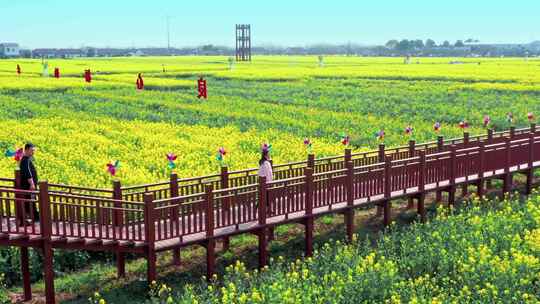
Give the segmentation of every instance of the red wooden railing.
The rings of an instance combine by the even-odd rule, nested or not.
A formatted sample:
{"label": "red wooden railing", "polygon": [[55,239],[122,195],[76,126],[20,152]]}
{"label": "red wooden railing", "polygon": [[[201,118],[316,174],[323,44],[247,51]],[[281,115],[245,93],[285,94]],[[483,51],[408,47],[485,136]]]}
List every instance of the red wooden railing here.
{"label": "red wooden railing", "polygon": [[[530,128],[470,137],[417,145],[411,142],[409,146],[386,150],[382,144],[379,150],[362,153],[352,153],[348,149],[343,156],[316,159],[311,155],[307,161],[276,166],[275,180],[268,183],[254,173],[254,169],[230,172],[225,168],[217,175],[185,179],[172,175],[170,181],[140,186],[123,187],[116,181],[111,190],[52,184],[41,182],[38,191],[17,190],[17,179],[0,179],[0,245],[28,247],[80,249],[115,251],[118,255],[120,269],[123,265],[123,251],[146,254],[149,265],[148,279],[155,279],[155,252],[178,248],[192,244],[203,244],[207,250],[208,274],[213,274],[215,239],[253,231],[259,236],[260,261],[263,265],[266,260],[266,229],[281,224],[297,221],[306,225],[306,255],[311,253],[313,217],[329,213],[345,213],[348,237],[352,237],[352,224],[351,215],[354,208],[373,202],[383,207],[385,225],[390,222],[390,201],[397,198],[418,199],[418,213],[425,220],[424,197],[428,191],[449,192],[449,202],[453,203],[456,185],[477,185],[479,193],[483,193],[483,182],[488,179],[501,178],[504,182],[504,191],[510,191],[512,173],[527,173],[527,191],[530,192],[533,168],[540,166],[540,135],[534,125]],[[24,205],[38,205],[41,216],[41,222],[34,222],[34,214]],[[53,282],[46,282],[49,294]]]}

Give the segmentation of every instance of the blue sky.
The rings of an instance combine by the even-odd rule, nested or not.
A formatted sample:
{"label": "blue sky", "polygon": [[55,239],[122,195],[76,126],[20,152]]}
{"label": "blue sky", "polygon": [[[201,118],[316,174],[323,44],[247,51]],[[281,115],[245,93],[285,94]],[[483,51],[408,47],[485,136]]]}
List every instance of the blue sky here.
{"label": "blue sky", "polygon": [[492,0],[408,0],[346,1],[342,0],[324,1],[308,1],[280,0],[264,1],[170,0],[132,1],[109,0],[0,0],[0,42],[17,42],[26,47],[58,47],[103,46],[122,47],[167,46],[166,16],[171,16],[171,46],[192,46],[209,43],[234,46],[234,24],[239,23],[252,23],[253,44],[298,46],[317,43],[338,43],[383,44],[390,39],[424,39],[431,38],[437,41],[475,38],[485,42],[511,42],[522,43],[540,39],[540,0],[516,0],[512,1]]}

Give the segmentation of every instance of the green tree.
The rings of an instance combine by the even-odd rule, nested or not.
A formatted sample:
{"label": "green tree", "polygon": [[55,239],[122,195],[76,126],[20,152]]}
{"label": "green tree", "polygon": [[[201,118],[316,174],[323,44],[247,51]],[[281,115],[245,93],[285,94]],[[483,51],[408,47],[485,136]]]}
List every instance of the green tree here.
{"label": "green tree", "polygon": [[432,48],[436,47],[436,43],[435,41],[431,39],[427,39],[425,43],[425,47],[428,48]]}
{"label": "green tree", "polygon": [[396,49],[399,43],[399,41],[394,39],[393,40],[389,40],[385,45],[388,49]]}

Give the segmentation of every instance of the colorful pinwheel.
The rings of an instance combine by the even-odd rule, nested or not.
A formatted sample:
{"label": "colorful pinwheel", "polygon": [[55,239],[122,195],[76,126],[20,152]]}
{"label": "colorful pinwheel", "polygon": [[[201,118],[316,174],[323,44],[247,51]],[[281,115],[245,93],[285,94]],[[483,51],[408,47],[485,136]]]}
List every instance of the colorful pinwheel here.
{"label": "colorful pinwheel", "polygon": [[512,124],[514,121],[513,113],[512,112],[508,112],[506,116],[507,123],[508,122]]}
{"label": "colorful pinwheel", "polygon": [[384,130],[380,129],[382,130],[380,130],[375,134],[377,139],[380,141],[384,140],[385,134]]}
{"label": "colorful pinwheel", "polygon": [[112,175],[110,176],[115,176],[120,166],[120,164],[119,160],[115,160],[117,161],[112,162],[114,161],[109,162],[106,166],[107,166],[107,171]]}
{"label": "colorful pinwheel", "polygon": [[10,149],[6,150],[4,154],[7,157],[13,157],[13,159],[17,162],[18,162],[22,159],[23,155],[23,150],[24,149],[20,148],[15,151],[14,151]]}
{"label": "colorful pinwheel", "polygon": [[267,143],[263,143],[261,147],[261,152],[266,153],[270,153],[272,149],[272,145]]}
{"label": "colorful pinwheel", "polygon": [[173,153],[169,153],[165,156],[167,156],[168,166],[168,168],[172,170],[176,168],[176,164],[175,162],[178,156]]}
{"label": "colorful pinwheel", "polygon": [[483,121],[483,125],[486,129],[487,128],[491,121],[491,119],[489,115],[485,115]]}
{"label": "colorful pinwheel", "polygon": [[529,121],[530,122],[532,123],[533,122],[535,118],[533,113],[531,112],[530,111],[527,115],[527,117]]}
{"label": "colorful pinwheel", "polygon": [[438,122],[436,122],[433,126],[434,131],[438,133],[441,129],[441,124]]}
{"label": "colorful pinwheel", "polygon": [[227,152],[224,147],[220,147],[217,154],[216,158],[223,166],[225,156],[227,153]]}
{"label": "colorful pinwheel", "polygon": [[341,137],[341,142],[344,146],[348,146],[350,142],[350,139],[348,135],[344,134]]}
{"label": "colorful pinwheel", "polygon": [[465,119],[459,122],[459,128],[463,129],[467,129],[469,126],[468,122]]}
{"label": "colorful pinwheel", "polygon": [[305,138],[303,142],[309,154],[310,153],[312,152],[313,144],[310,140],[309,138]]}
{"label": "colorful pinwheel", "polygon": [[405,135],[409,136],[412,135],[413,130],[412,126],[408,125],[405,129]]}

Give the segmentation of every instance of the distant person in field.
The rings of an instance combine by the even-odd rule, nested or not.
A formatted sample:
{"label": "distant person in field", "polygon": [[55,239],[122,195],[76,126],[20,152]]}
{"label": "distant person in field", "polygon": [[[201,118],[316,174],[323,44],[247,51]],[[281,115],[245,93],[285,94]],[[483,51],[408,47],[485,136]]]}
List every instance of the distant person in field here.
{"label": "distant person in field", "polygon": [[259,161],[259,166],[258,175],[266,178],[266,182],[271,182],[273,178],[272,165],[270,161],[270,158],[269,151],[265,149],[263,149],[261,154],[261,158]]}
{"label": "distant person in field", "polygon": [[[21,181],[21,189],[26,190],[34,191],[37,189],[38,179],[38,174],[33,162],[33,156],[35,152],[35,146],[31,143],[27,143],[24,147],[24,153],[19,165],[20,169]],[[39,214],[35,203],[26,201],[24,204],[25,213],[28,218],[33,212],[34,221],[39,221]],[[32,199],[33,195],[28,194],[23,197],[28,200]]]}
{"label": "distant person in field", "polygon": [[142,76],[141,72],[140,74],[139,72],[138,77],[136,81],[136,86],[138,90],[143,90],[144,88],[144,82]]}
{"label": "distant person in field", "polygon": [[55,67],[54,72],[54,77],[58,79],[59,77],[60,79],[60,71],[58,67]]}
{"label": "distant person in field", "polygon": [[18,63],[16,69],[17,75],[20,75],[21,73],[21,68],[19,64]]}

